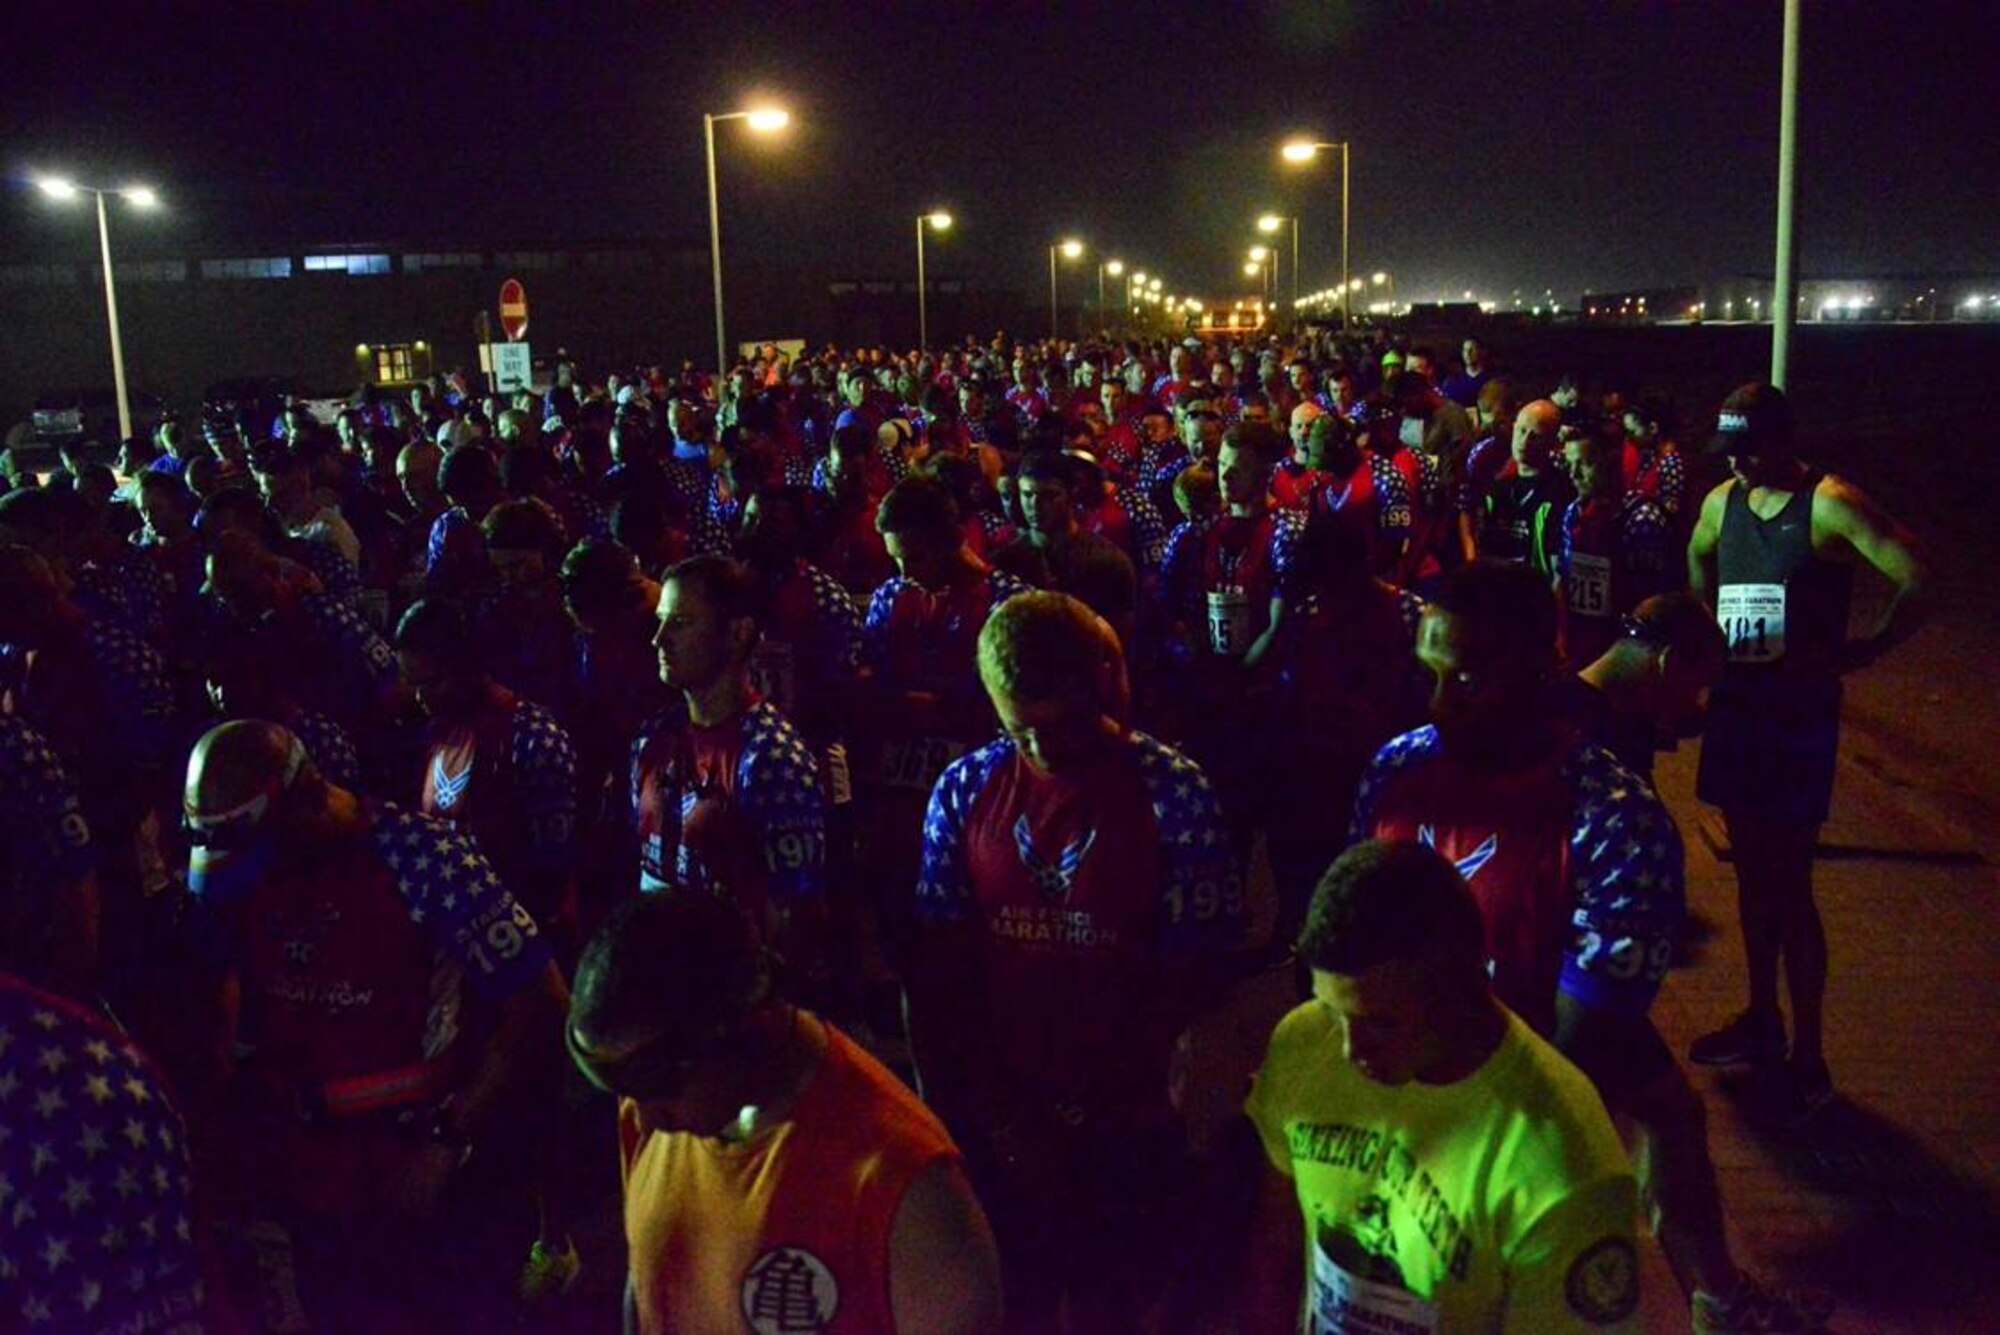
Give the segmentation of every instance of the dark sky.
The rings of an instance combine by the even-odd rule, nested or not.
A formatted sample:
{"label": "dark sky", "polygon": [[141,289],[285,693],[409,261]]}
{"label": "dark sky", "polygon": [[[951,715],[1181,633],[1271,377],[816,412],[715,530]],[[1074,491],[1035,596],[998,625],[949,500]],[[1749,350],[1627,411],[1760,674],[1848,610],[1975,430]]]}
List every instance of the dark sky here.
{"label": "dark sky", "polygon": [[[9,171],[141,172],[173,201],[160,236],[208,248],[261,237],[299,246],[376,239],[499,241],[706,235],[699,119],[767,89],[795,112],[795,128],[771,143],[722,126],[723,232],[732,267],[761,257],[893,277],[912,267],[912,219],[935,201],[954,208],[961,225],[932,251],[935,268],[1032,291],[1045,282],[1047,242],[1067,233],[1164,275],[1180,293],[1234,294],[1257,212],[1298,210],[1304,218],[1307,286],[1329,283],[1338,259],[1338,175],[1331,157],[1304,173],[1281,164],[1274,146],[1295,129],[1354,141],[1354,270],[1393,269],[1404,299],[1472,288],[1487,297],[1683,281],[1769,267],[1777,124],[1781,2],[1553,3],[962,4],[543,6],[421,5],[121,6],[4,2],[9,91],[0,104],[0,139]],[[1999,30],[1992,0],[1908,6],[1848,0],[1806,4],[1800,170],[1802,263],[1809,275],[2000,268]],[[18,187],[7,194],[0,245],[19,255],[74,246],[76,230]]]}

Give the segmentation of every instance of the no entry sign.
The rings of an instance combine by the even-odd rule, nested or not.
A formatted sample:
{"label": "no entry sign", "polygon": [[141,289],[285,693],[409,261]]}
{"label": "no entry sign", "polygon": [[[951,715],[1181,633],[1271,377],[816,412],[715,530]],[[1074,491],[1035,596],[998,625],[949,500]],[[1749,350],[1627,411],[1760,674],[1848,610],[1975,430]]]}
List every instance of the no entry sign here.
{"label": "no entry sign", "polygon": [[523,284],[517,279],[509,278],[502,284],[499,294],[499,314],[502,330],[509,341],[519,341],[528,329],[528,306]]}

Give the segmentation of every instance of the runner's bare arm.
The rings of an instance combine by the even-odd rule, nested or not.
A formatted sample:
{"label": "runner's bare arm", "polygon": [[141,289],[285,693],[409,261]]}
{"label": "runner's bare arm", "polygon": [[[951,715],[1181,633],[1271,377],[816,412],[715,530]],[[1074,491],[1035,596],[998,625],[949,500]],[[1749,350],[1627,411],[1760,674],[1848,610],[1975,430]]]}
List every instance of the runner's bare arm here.
{"label": "runner's bare arm", "polygon": [[560,1034],[568,1006],[568,993],[556,966],[550,962],[532,982],[498,1005],[497,1021],[466,1080],[453,1095],[452,1120],[468,1135],[476,1137],[500,1102],[516,1092],[554,1087],[553,1075],[564,1049]]}
{"label": "runner's bare arm", "polygon": [[1930,573],[1920,553],[1916,537],[1861,490],[1836,477],[1828,476],[1819,483],[1812,514],[1814,548],[1833,541],[1845,545],[1892,584],[1894,593],[1875,629],[1847,646],[1847,669],[1865,667],[1911,637],[1928,618]]}
{"label": "runner's bare arm", "polygon": [[995,1335],[1002,1329],[1002,1290],[997,1247],[989,1223],[958,1163],[942,1158],[920,1174],[903,1195],[890,1241],[889,1274],[892,1311],[898,1335]]}
{"label": "runner's bare arm", "polygon": [[1716,584],[1715,563],[1726,499],[1734,482],[1725,482],[1718,485],[1704,498],[1696,525],[1690,537],[1687,554],[1690,591],[1714,608]]}
{"label": "runner's bare arm", "polygon": [[1245,1319],[1242,1328],[1246,1335],[1287,1335],[1297,1329],[1303,1297],[1304,1223],[1294,1181],[1266,1164],[1263,1169],[1244,1272],[1244,1290],[1240,1307]]}

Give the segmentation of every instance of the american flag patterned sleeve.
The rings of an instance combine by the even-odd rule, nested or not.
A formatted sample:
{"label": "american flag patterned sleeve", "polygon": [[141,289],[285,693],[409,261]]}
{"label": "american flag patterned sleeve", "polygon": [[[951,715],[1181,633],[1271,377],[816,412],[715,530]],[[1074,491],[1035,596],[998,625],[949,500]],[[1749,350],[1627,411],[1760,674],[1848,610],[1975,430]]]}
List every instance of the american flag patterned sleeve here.
{"label": "american flag patterned sleeve", "polygon": [[528,826],[527,843],[530,861],[538,874],[556,876],[567,874],[573,864],[577,823],[577,756],[571,738],[549,710],[525,701],[516,708],[513,753],[517,787]]}
{"label": "american flag patterned sleeve", "polygon": [[204,1295],[185,1126],[168,1098],[166,1080],[148,1059],[103,1020],[62,999],[0,974],[0,1329],[11,1331],[193,1331],[201,1329]]}
{"label": "american flag patterned sleeve", "polygon": [[1371,837],[1376,823],[1376,804],[1383,785],[1394,775],[1415,760],[1435,753],[1439,745],[1434,726],[1426,725],[1394,738],[1380,749],[1365,770],[1357,792],[1354,809],[1348,832],[1347,842],[1350,847]]}
{"label": "american flag patterned sleeve", "polygon": [[375,846],[394,877],[409,916],[436,949],[457,963],[470,986],[482,997],[501,1001],[528,987],[553,958],[533,916],[514,899],[470,836],[443,822],[385,803],[378,813],[374,831]]}
{"label": "american flag patterned sleeve", "polygon": [[1575,822],[1570,842],[1573,907],[1572,929],[1559,984],[1560,991],[1591,1008],[1634,1015],[1646,1012],[1664,979],[1685,919],[1684,852],[1677,826],[1653,791],[1599,747],[1590,744],[1578,750],[1566,777],[1576,795]]}
{"label": "american flag patterned sleeve", "polygon": [[362,779],[359,758],[350,736],[338,722],[325,714],[307,711],[292,720],[291,729],[301,742],[315,769],[330,783],[350,791],[356,791]]}
{"label": "american flag patterned sleeve", "polygon": [[824,898],[826,863],[826,804],[816,762],[796,730],[768,703],[759,703],[745,716],[743,748],[738,771],[738,800],[753,826],[765,861],[771,898],[781,903]]}
{"label": "american flag patterned sleeve", "polygon": [[11,876],[11,891],[37,903],[80,880],[93,867],[94,855],[89,827],[82,812],[77,787],[46,740],[17,716],[0,715],[0,876]]}
{"label": "american flag patterned sleeve", "polygon": [[93,620],[86,625],[85,636],[91,653],[104,675],[113,717],[105,721],[119,730],[119,751],[134,764],[152,769],[178,759],[173,750],[178,739],[175,695],[163,659],[150,645],[129,631],[108,622]]}
{"label": "american flag patterned sleeve", "polygon": [[392,647],[363,618],[353,606],[325,594],[306,594],[298,603],[328,647],[341,656],[336,671],[344,707],[356,714],[368,713],[399,680],[398,660]]}
{"label": "american flag patterned sleeve", "polygon": [[965,825],[973,805],[999,765],[1015,753],[1014,743],[1003,737],[958,759],[945,769],[933,789],[926,809],[915,908],[919,921],[938,925],[968,922],[974,913],[974,901],[966,866]]}
{"label": "american flag patterned sleeve", "polygon": [[1210,781],[1193,761],[1145,734],[1133,734],[1142,776],[1157,825],[1162,855],[1161,945],[1168,955],[1224,954],[1242,945],[1250,926],[1240,863]]}
{"label": "american flag patterned sleeve", "polygon": [[863,622],[851,596],[828,573],[809,563],[803,568],[810,587],[816,622],[821,636],[820,651],[833,676],[840,681],[850,681],[863,663]]}
{"label": "american flag patterned sleeve", "polygon": [[1295,601],[1300,594],[1299,584],[1300,578],[1298,555],[1305,529],[1304,517],[1293,511],[1278,511],[1273,513],[1273,528],[1271,542],[1272,587],[1275,595]]}
{"label": "american flag patterned sleeve", "polygon": [[1407,481],[1401,471],[1392,462],[1378,455],[1371,457],[1370,462],[1373,483],[1378,496],[1379,519],[1378,523],[1382,539],[1393,552],[1410,537],[1414,513]]}
{"label": "american flag patterned sleeve", "polygon": [[892,615],[897,600],[907,582],[898,575],[887,580],[877,588],[871,596],[863,624],[863,645],[864,661],[875,672],[882,673],[889,664],[889,644]]}

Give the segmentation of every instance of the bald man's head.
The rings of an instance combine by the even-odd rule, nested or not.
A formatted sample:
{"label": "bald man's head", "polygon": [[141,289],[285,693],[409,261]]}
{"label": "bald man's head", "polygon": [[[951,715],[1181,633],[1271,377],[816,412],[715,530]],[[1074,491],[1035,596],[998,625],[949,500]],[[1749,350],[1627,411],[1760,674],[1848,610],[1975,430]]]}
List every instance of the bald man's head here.
{"label": "bald man's head", "polygon": [[1561,410],[1549,399],[1537,399],[1523,406],[1515,419],[1512,444],[1512,454],[1518,468],[1538,471],[1549,466],[1555,454],[1561,421]]}
{"label": "bald man's head", "polygon": [[408,501],[421,511],[431,509],[440,499],[439,475],[444,452],[434,442],[424,441],[405,446],[397,456],[396,470],[399,481]]}

